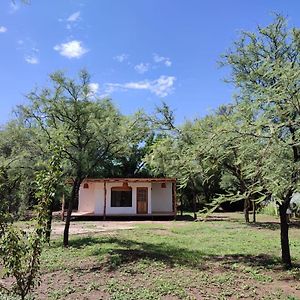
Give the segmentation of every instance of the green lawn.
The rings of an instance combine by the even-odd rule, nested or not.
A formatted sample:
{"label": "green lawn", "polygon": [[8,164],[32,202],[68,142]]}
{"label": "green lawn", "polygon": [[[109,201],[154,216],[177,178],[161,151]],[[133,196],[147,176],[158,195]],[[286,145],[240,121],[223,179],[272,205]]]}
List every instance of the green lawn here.
{"label": "green lawn", "polygon": [[[43,253],[42,264],[42,283],[37,292],[39,299],[300,299],[300,270],[296,268],[291,271],[285,271],[281,269],[278,225],[268,218],[258,217],[264,221],[253,226],[244,224],[240,215],[234,214],[227,219],[203,222],[174,221],[145,224],[139,222],[133,229],[71,237],[71,246],[68,250],[61,247],[62,239],[55,239]],[[300,228],[291,228],[291,250],[295,265],[300,263]]]}

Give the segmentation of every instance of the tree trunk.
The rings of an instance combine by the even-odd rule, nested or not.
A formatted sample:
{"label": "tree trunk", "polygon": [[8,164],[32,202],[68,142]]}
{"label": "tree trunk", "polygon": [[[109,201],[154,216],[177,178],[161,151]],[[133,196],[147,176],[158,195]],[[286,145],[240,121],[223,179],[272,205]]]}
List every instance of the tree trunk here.
{"label": "tree trunk", "polygon": [[52,219],[53,207],[53,203],[54,205],[53,200],[49,206],[48,211],[48,218],[46,224],[46,240],[49,244],[50,242],[51,235],[52,223]]}
{"label": "tree trunk", "polygon": [[248,223],[250,222],[249,217],[249,212],[250,206],[249,199],[245,199],[244,202],[244,212],[245,222]]}
{"label": "tree trunk", "polygon": [[286,203],[283,203],[279,205],[280,222],[281,236],[281,244],[282,258],[282,262],[284,266],[289,270],[292,266],[290,252],[289,239],[288,230],[289,228],[286,211],[287,213],[287,207]]}
{"label": "tree trunk", "polygon": [[62,196],[62,200],[61,215],[61,220],[64,221],[65,221],[65,197],[64,192]]}
{"label": "tree trunk", "polygon": [[181,193],[180,199],[181,205],[180,204],[181,208],[180,210],[181,212],[181,216],[183,216],[183,197]]}
{"label": "tree trunk", "polygon": [[193,207],[194,219],[196,220],[197,219],[197,215],[196,210],[197,212],[196,201],[196,197],[197,196],[193,195]]}
{"label": "tree trunk", "polygon": [[256,223],[256,205],[255,201],[252,201],[253,207],[253,223]]}
{"label": "tree trunk", "polygon": [[191,180],[192,188],[192,192],[193,200],[192,198],[193,204],[193,212],[195,221],[197,219],[197,215],[196,213],[197,209],[196,204],[196,194],[197,196],[196,190],[196,186],[193,179]]}
{"label": "tree trunk", "polygon": [[76,178],[73,184],[71,196],[68,205],[67,214],[65,224],[64,233],[64,237],[63,241],[64,247],[68,247],[69,245],[69,231],[71,216],[73,208],[73,205],[76,200],[77,197],[78,199],[80,185],[82,181],[82,179],[78,178]]}

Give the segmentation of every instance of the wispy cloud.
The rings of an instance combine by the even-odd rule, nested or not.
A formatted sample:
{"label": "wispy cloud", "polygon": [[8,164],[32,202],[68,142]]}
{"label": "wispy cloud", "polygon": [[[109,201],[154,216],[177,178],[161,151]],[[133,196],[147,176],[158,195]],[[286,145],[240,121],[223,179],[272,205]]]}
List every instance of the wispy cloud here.
{"label": "wispy cloud", "polygon": [[24,57],[25,61],[29,64],[38,64],[39,62],[39,60],[37,56],[33,55],[29,55]]}
{"label": "wispy cloud", "polygon": [[99,90],[99,84],[97,83],[90,83],[89,86],[89,91],[91,95],[95,95]]}
{"label": "wispy cloud", "polygon": [[75,22],[79,20],[81,12],[79,11],[76,12],[72,14],[67,18],[67,22]]}
{"label": "wispy cloud", "polygon": [[170,59],[170,58],[158,55],[159,54],[154,53],[153,55],[153,59],[155,63],[163,63],[165,66],[170,67],[172,64],[171,60]]}
{"label": "wispy cloud", "polygon": [[3,26],[0,26],[0,33],[5,33],[7,30],[7,28]]}
{"label": "wispy cloud", "polygon": [[73,58],[79,58],[83,55],[89,51],[88,49],[83,46],[81,41],[75,40],[65,43],[62,43],[55,46],[54,45],[54,50],[59,52],[60,54],[61,55],[66,57],[70,59]]}
{"label": "wispy cloud", "polygon": [[141,63],[137,65],[133,68],[139,73],[142,74],[146,73],[149,69],[150,65],[149,63]]}
{"label": "wispy cloud", "polygon": [[119,90],[123,91],[132,90],[145,90],[150,92],[154,94],[159,97],[165,97],[172,93],[174,89],[174,85],[176,78],[177,77],[171,76],[167,76],[161,75],[158,79],[152,80],[146,80],[134,82],[120,83],[109,83],[105,84],[105,95],[108,95],[114,92]]}
{"label": "wispy cloud", "polygon": [[119,55],[116,55],[113,59],[121,63],[127,60],[128,60],[129,56],[128,54],[123,53]]}

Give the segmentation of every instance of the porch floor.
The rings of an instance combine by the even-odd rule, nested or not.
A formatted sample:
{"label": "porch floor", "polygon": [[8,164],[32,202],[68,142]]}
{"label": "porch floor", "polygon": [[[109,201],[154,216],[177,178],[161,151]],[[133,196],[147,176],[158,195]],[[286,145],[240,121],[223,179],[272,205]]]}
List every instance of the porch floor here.
{"label": "porch floor", "polygon": [[[125,216],[131,217],[138,216],[136,217],[147,216],[174,216],[175,214],[175,212],[153,212],[149,214],[106,214],[107,217],[118,217],[122,216],[127,217]],[[103,214],[96,214],[93,212],[83,212],[73,211],[72,213],[72,217],[86,217],[91,216],[95,217],[96,216],[103,217]],[[65,215],[66,217],[66,213],[65,211]]]}

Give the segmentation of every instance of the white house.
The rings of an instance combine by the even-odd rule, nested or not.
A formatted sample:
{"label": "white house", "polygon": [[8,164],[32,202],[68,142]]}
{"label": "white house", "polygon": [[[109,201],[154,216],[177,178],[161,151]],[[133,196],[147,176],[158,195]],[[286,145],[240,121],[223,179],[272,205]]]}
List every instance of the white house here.
{"label": "white house", "polygon": [[176,179],[170,178],[107,178],[105,179],[85,179],[80,186],[79,194],[78,211],[73,213],[74,216],[125,216],[176,216]]}

